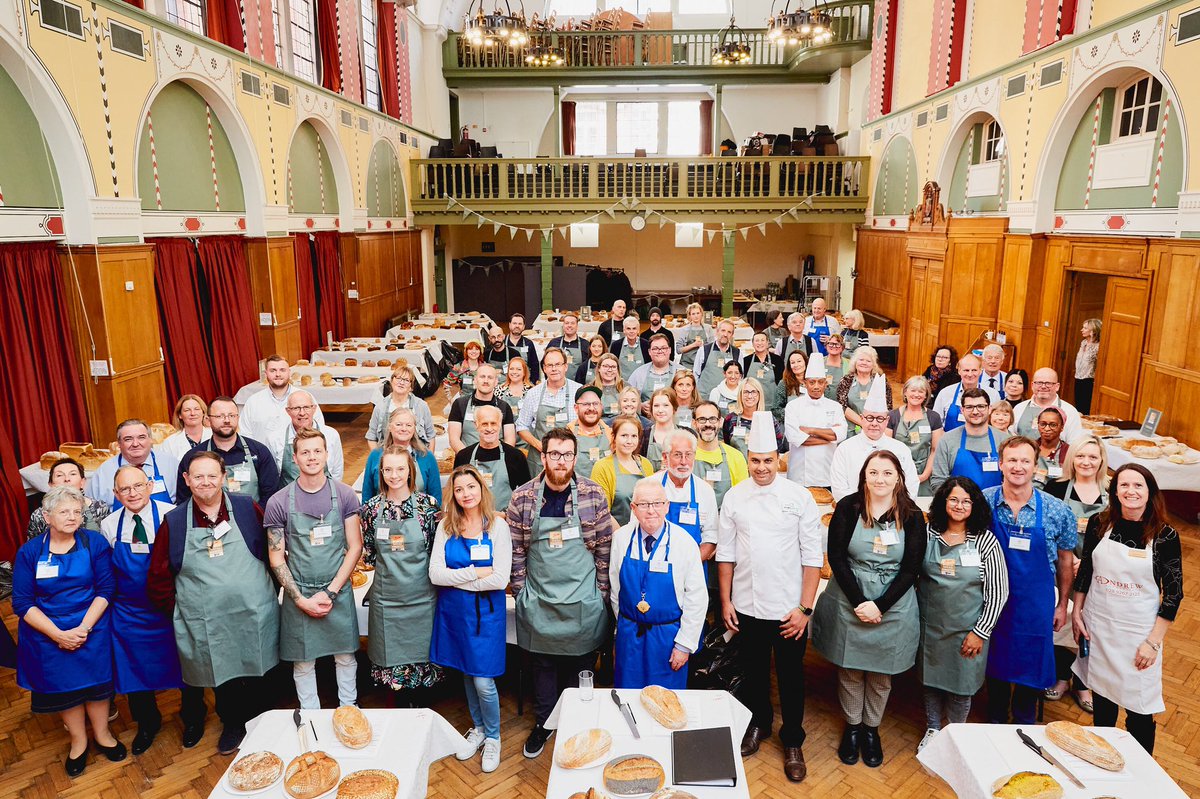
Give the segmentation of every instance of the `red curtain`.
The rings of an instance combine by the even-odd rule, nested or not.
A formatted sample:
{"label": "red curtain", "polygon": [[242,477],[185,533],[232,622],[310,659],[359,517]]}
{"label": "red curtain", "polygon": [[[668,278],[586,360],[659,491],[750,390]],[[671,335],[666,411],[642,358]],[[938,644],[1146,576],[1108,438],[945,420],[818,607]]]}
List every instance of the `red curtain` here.
{"label": "red curtain", "polygon": [[345,317],[343,297],[342,276],[339,251],[339,234],[335,231],[323,231],[314,234],[316,263],[316,293],[318,308],[319,334],[323,342],[327,331],[331,331],[334,339],[339,340],[345,337]]}
{"label": "red curtain", "polygon": [[207,34],[209,38],[227,45],[241,52],[246,52],[246,36],[238,0],[207,0],[206,7]]}
{"label": "red curtain", "polygon": [[253,305],[244,238],[236,236],[213,236],[198,239],[198,251],[201,273],[208,290],[212,365],[216,391],[231,396],[240,388],[258,378],[258,363],[261,357],[256,315]]}
{"label": "red curtain", "polygon": [[126,0],[127,3],[136,7],[140,9],[144,9],[144,4],[143,0]]}
{"label": "red curtain", "polygon": [[572,101],[564,101],[560,103],[562,122],[562,148],[564,156],[575,156],[576,132],[576,104]]}
{"label": "red curtain", "polygon": [[713,116],[714,100],[700,100],[699,127],[700,142],[699,155],[704,156],[713,156]]}
{"label": "red curtain", "polygon": [[160,332],[164,355],[164,370],[168,399],[171,406],[184,394],[193,393],[208,399],[217,395],[212,365],[207,351],[197,333],[207,329],[201,312],[202,300],[195,241],[184,238],[146,239],[155,246],[155,285],[160,323]]}
{"label": "red curtain", "polygon": [[314,274],[311,243],[308,234],[293,234],[295,265],[297,276],[300,317],[301,350],[306,355],[321,348],[320,330],[314,279]]}
{"label": "red curtain", "polygon": [[396,30],[396,3],[385,0],[376,0],[377,16],[377,50],[379,57],[378,69],[383,107],[383,112],[392,117],[398,119],[400,115]]}
{"label": "red curtain", "polygon": [[27,528],[28,520],[28,504],[19,472],[20,462],[17,458],[10,438],[4,425],[0,423],[0,560],[12,562],[17,551],[24,542],[24,532]]}
{"label": "red curtain", "polygon": [[336,93],[341,93],[342,87],[340,68],[340,45],[338,39],[337,0],[316,0],[317,16],[317,34],[321,60],[321,84],[326,88]]}

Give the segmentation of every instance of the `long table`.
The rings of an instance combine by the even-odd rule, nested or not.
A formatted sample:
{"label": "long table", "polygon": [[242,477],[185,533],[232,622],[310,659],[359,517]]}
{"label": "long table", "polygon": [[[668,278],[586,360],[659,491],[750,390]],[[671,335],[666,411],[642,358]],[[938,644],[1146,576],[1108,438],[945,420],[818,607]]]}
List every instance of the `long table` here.
{"label": "long table", "polygon": [[[1196,492],[1200,491],[1200,463],[1187,465],[1173,463],[1165,458],[1149,459],[1134,458],[1130,452],[1115,446],[1105,439],[1105,448],[1109,466],[1113,470],[1127,463],[1135,462],[1143,466],[1153,474],[1161,490]],[[1121,431],[1121,438],[1142,438],[1138,430]]]}
{"label": "long table", "polygon": [[[343,366],[329,367],[299,366],[292,369],[293,377],[308,375],[313,378],[312,384],[304,386],[294,383],[297,387],[309,392],[319,405],[370,405],[382,396],[382,387],[392,371],[387,367],[349,367]],[[259,380],[242,387],[234,396],[235,403],[242,406],[254,393],[266,389],[266,382]],[[376,376],[379,380],[367,383],[352,382],[349,386],[342,385],[340,381],[346,376],[355,380],[365,376]],[[327,371],[339,381],[336,386],[324,386],[320,384],[319,376]]]}

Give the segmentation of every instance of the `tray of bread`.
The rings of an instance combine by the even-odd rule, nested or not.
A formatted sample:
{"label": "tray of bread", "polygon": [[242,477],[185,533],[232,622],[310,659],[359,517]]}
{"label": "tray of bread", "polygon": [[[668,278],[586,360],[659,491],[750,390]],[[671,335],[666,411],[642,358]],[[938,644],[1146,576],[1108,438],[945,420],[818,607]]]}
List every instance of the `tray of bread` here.
{"label": "tray of bread", "polygon": [[662,764],[653,758],[645,755],[631,754],[615,757],[604,766],[603,773],[604,788],[613,796],[622,797],[643,796],[651,794],[663,788],[666,780],[666,775]]}

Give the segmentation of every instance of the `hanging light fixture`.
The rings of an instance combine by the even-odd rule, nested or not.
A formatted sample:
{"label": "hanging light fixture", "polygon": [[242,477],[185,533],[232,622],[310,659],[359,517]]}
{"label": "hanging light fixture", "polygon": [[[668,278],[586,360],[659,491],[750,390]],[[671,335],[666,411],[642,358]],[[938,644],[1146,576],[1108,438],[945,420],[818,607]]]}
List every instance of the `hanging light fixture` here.
{"label": "hanging light fixture", "polygon": [[796,11],[790,10],[791,0],[785,0],[785,8],[776,14],[774,10],[777,0],[773,0],[770,17],[767,22],[767,38],[781,45],[795,46],[799,45],[808,46],[826,44],[832,41],[832,16],[825,11],[817,8],[818,0],[814,0],[814,9],[808,10],[800,9],[800,0]]}
{"label": "hanging light fixture", "polygon": [[526,48],[525,63],[531,66],[540,67],[547,67],[560,66],[565,63],[562,48],[539,44]]}
{"label": "hanging light fixture", "polygon": [[508,0],[504,0],[505,8],[503,12],[499,7],[498,0],[493,12],[487,13],[484,9],[484,0],[478,0],[478,9],[472,16],[471,9],[475,3],[468,7],[468,12],[464,22],[464,35],[470,45],[477,48],[494,48],[500,45],[518,49],[529,42],[528,28],[522,3],[521,13],[514,15]]}
{"label": "hanging light fixture", "polygon": [[712,64],[721,66],[749,64],[752,59],[751,50],[747,42],[745,32],[735,24],[735,18],[731,16],[728,26],[720,31],[717,45],[712,52]]}

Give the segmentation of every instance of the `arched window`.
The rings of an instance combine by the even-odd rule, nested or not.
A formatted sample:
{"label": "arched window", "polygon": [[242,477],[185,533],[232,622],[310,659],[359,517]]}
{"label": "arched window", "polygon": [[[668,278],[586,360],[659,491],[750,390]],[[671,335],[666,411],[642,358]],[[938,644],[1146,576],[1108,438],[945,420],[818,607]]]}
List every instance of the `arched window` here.
{"label": "arched window", "polygon": [[1116,129],[1114,138],[1132,137],[1156,132],[1160,121],[1163,98],[1163,85],[1151,75],[1144,75],[1118,91],[1119,108],[1115,121]]}

